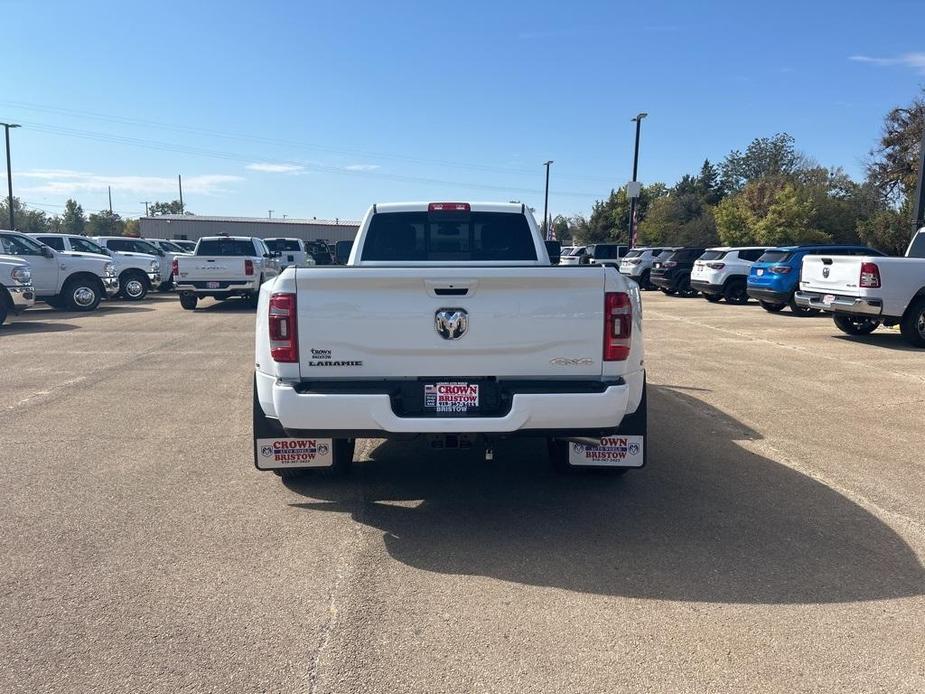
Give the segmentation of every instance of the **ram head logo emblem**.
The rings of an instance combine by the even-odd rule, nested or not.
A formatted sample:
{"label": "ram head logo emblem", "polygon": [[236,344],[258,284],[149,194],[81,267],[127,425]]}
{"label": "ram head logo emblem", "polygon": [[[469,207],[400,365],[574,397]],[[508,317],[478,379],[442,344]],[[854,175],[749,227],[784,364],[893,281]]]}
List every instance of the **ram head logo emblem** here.
{"label": "ram head logo emblem", "polygon": [[441,337],[447,340],[453,340],[458,339],[464,335],[468,328],[468,313],[463,309],[459,308],[439,309],[435,315],[435,329]]}

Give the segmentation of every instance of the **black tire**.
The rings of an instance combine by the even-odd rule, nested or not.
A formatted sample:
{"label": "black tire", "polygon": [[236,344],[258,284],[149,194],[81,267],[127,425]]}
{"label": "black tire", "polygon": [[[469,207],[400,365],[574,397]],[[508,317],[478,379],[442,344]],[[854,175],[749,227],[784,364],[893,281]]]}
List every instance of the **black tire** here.
{"label": "black tire", "polygon": [[6,320],[10,309],[9,305],[9,301],[5,293],[5,289],[0,292],[0,326],[2,326]]}
{"label": "black tire", "polygon": [[713,294],[703,293],[702,295],[705,300],[711,303],[717,303],[723,298],[722,295],[717,294]]}
{"label": "black tire", "polygon": [[65,282],[60,295],[66,308],[71,311],[88,312],[96,309],[102,299],[104,291],[101,283],[98,278],[84,275],[70,278]]}
{"label": "black tire", "polygon": [[699,295],[699,291],[693,288],[690,283],[690,275],[686,275],[681,278],[677,284],[677,291],[680,296],[687,298],[693,297]]}
{"label": "black tire", "polygon": [[761,300],[760,299],[759,303],[764,310],[771,313],[777,313],[783,310],[786,306],[786,304],[778,304]]}
{"label": "black tire", "polygon": [[664,294],[668,296],[672,296],[676,294],[676,290],[668,288],[659,288]]}
{"label": "black tire", "polygon": [[724,290],[723,297],[727,303],[735,305],[743,305],[748,303],[749,298],[746,289],[746,282],[743,280],[733,280],[728,282]]}
{"label": "black tire", "polygon": [[787,304],[790,308],[791,312],[799,316],[803,316],[807,317],[816,315],[820,313],[819,309],[800,306],[796,301],[795,294],[792,294]]}
{"label": "black tire", "polygon": [[147,276],[143,273],[137,270],[127,270],[119,276],[120,286],[119,295],[127,301],[139,301],[145,298],[150,288]]}
{"label": "black tire", "polygon": [[880,325],[880,321],[874,318],[835,314],[833,314],[833,321],[836,327],[845,334],[858,336],[871,334]]}
{"label": "black tire", "polygon": [[925,295],[914,300],[906,312],[900,324],[901,334],[908,343],[916,347],[925,347]]}
{"label": "black tire", "polygon": [[193,310],[197,307],[198,301],[198,297],[194,294],[182,294],[179,296],[180,306],[185,310]]}
{"label": "black tire", "polygon": [[246,297],[246,301],[249,307],[254,308],[258,308],[259,298],[259,290],[254,292],[253,292]]}
{"label": "black tire", "polygon": [[656,287],[651,283],[650,278],[650,270],[644,270],[640,277],[639,284],[640,288],[647,290],[652,290]]}

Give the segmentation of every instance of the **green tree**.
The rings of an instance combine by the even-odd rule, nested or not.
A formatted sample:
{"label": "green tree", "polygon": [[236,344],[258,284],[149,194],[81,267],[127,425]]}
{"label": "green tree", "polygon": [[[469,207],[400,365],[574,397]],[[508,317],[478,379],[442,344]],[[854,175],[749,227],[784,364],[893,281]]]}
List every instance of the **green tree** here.
{"label": "green tree", "polygon": [[782,176],[788,177],[796,173],[805,163],[805,158],[795,149],[795,139],[787,133],[779,133],[770,137],[756,138],[749,144],[744,153],[734,149],[727,155],[721,166],[721,178],[723,187],[729,191],[739,191],[748,183],[761,178]]}
{"label": "green tree", "polygon": [[109,236],[122,235],[124,227],[124,223],[121,217],[118,213],[111,213],[107,208],[97,213],[90,214],[86,228],[88,236]]}
{"label": "green tree", "polygon": [[754,220],[743,196],[738,195],[725,198],[719,203],[714,212],[719,239],[723,245],[732,246],[751,245],[755,243]]}
{"label": "green tree", "polygon": [[[651,203],[646,217],[639,225],[639,242],[646,245],[714,245],[718,240],[716,224],[712,210],[696,192],[677,193],[673,191],[670,195],[658,198]],[[692,178],[678,182],[685,190]]]}
{"label": "green tree", "polygon": [[884,198],[896,206],[901,205],[904,199],[914,194],[917,182],[920,144],[925,126],[925,100],[920,94],[907,106],[894,108],[886,115],[881,136],[878,145],[871,153],[867,166],[868,178],[878,189]]}
{"label": "green tree", "polygon": [[716,167],[707,159],[705,159],[700,172],[697,178],[697,192],[701,197],[704,203],[711,206],[717,205],[724,197],[725,191],[720,181],[720,174]]}
{"label": "green tree", "polygon": [[169,202],[161,202],[157,201],[151,204],[148,209],[148,215],[153,216],[175,214],[173,215],[181,214],[192,215],[193,213],[185,209],[179,200],[173,200]]}
{"label": "green tree", "polygon": [[65,205],[65,209],[61,217],[61,227],[64,233],[79,234],[83,234],[85,229],[87,220],[82,207],[73,199],[68,199]]}
{"label": "green tree", "polygon": [[[28,208],[17,196],[12,198],[15,230],[28,233],[47,232],[49,228],[49,220],[45,212]],[[8,225],[9,215],[9,209],[8,198],[4,197],[0,205],[0,226],[4,227]]]}
{"label": "green tree", "polygon": [[866,244],[892,255],[903,255],[910,241],[911,200],[898,209],[881,209],[868,218],[859,222],[857,229],[859,239]]}
{"label": "green tree", "polygon": [[125,236],[140,237],[140,225],[138,219],[131,218],[129,219],[125,219],[122,234]]}

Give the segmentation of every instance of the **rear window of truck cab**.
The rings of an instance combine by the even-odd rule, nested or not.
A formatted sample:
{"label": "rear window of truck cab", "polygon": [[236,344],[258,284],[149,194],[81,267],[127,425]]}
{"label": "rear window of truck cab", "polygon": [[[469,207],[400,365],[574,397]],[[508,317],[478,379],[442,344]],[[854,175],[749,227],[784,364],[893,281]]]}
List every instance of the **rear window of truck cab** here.
{"label": "rear window of truck cab", "polygon": [[196,255],[203,256],[254,256],[258,254],[255,251],[254,245],[250,240],[227,239],[214,239],[210,240],[202,239],[197,246]]}
{"label": "rear window of truck cab", "polygon": [[404,261],[415,262],[438,261],[536,261],[537,256],[532,233],[524,214],[495,212],[437,213],[414,211],[378,213],[371,218],[362,251],[362,261]]}
{"label": "rear window of truck cab", "polygon": [[265,242],[269,250],[282,252],[287,251],[301,251],[300,245],[297,240],[279,239],[266,239]]}

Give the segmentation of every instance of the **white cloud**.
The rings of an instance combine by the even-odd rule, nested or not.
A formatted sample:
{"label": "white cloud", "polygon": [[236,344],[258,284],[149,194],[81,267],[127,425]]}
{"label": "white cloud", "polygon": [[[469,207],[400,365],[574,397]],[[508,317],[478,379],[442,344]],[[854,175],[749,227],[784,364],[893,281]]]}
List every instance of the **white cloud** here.
{"label": "white cloud", "polygon": [[925,75],[925,52],[914,52],[905,54],[895,57],[876,57],[861,55],[854,55],[848,58],[853,61],[883,66],[894,66],[898,65],[916,70]]}
{"label": "white cloud", "polygon": [[378,165],[372,164],[353,164],[342,167],[347,171],[373,171],[382,168]]}
{"label": "white cloud", "polygon": [[[105,192],[109,186],[114,191],[157,194],[174,193],[177,189],[177,179],[173,177],[135,176],[109,176],[80,171],[57,169],[39,169],[16,173],[18,177],[35,180],[39,185],[26,185],[20,189],[25,193],[54,194],[73,194],[83,192]],[[193,193],[209,195],[227,191],[226,185],[245,180],[240,176],[216,174],[183,177],[184,190]]]}
{"label": "white cloud", "polygon": [[246,165],[246,168],[253,171],[272,173],[298,173],[304,171],[304,166],[293,164],[283,164],[271,163],[257,162]]}

